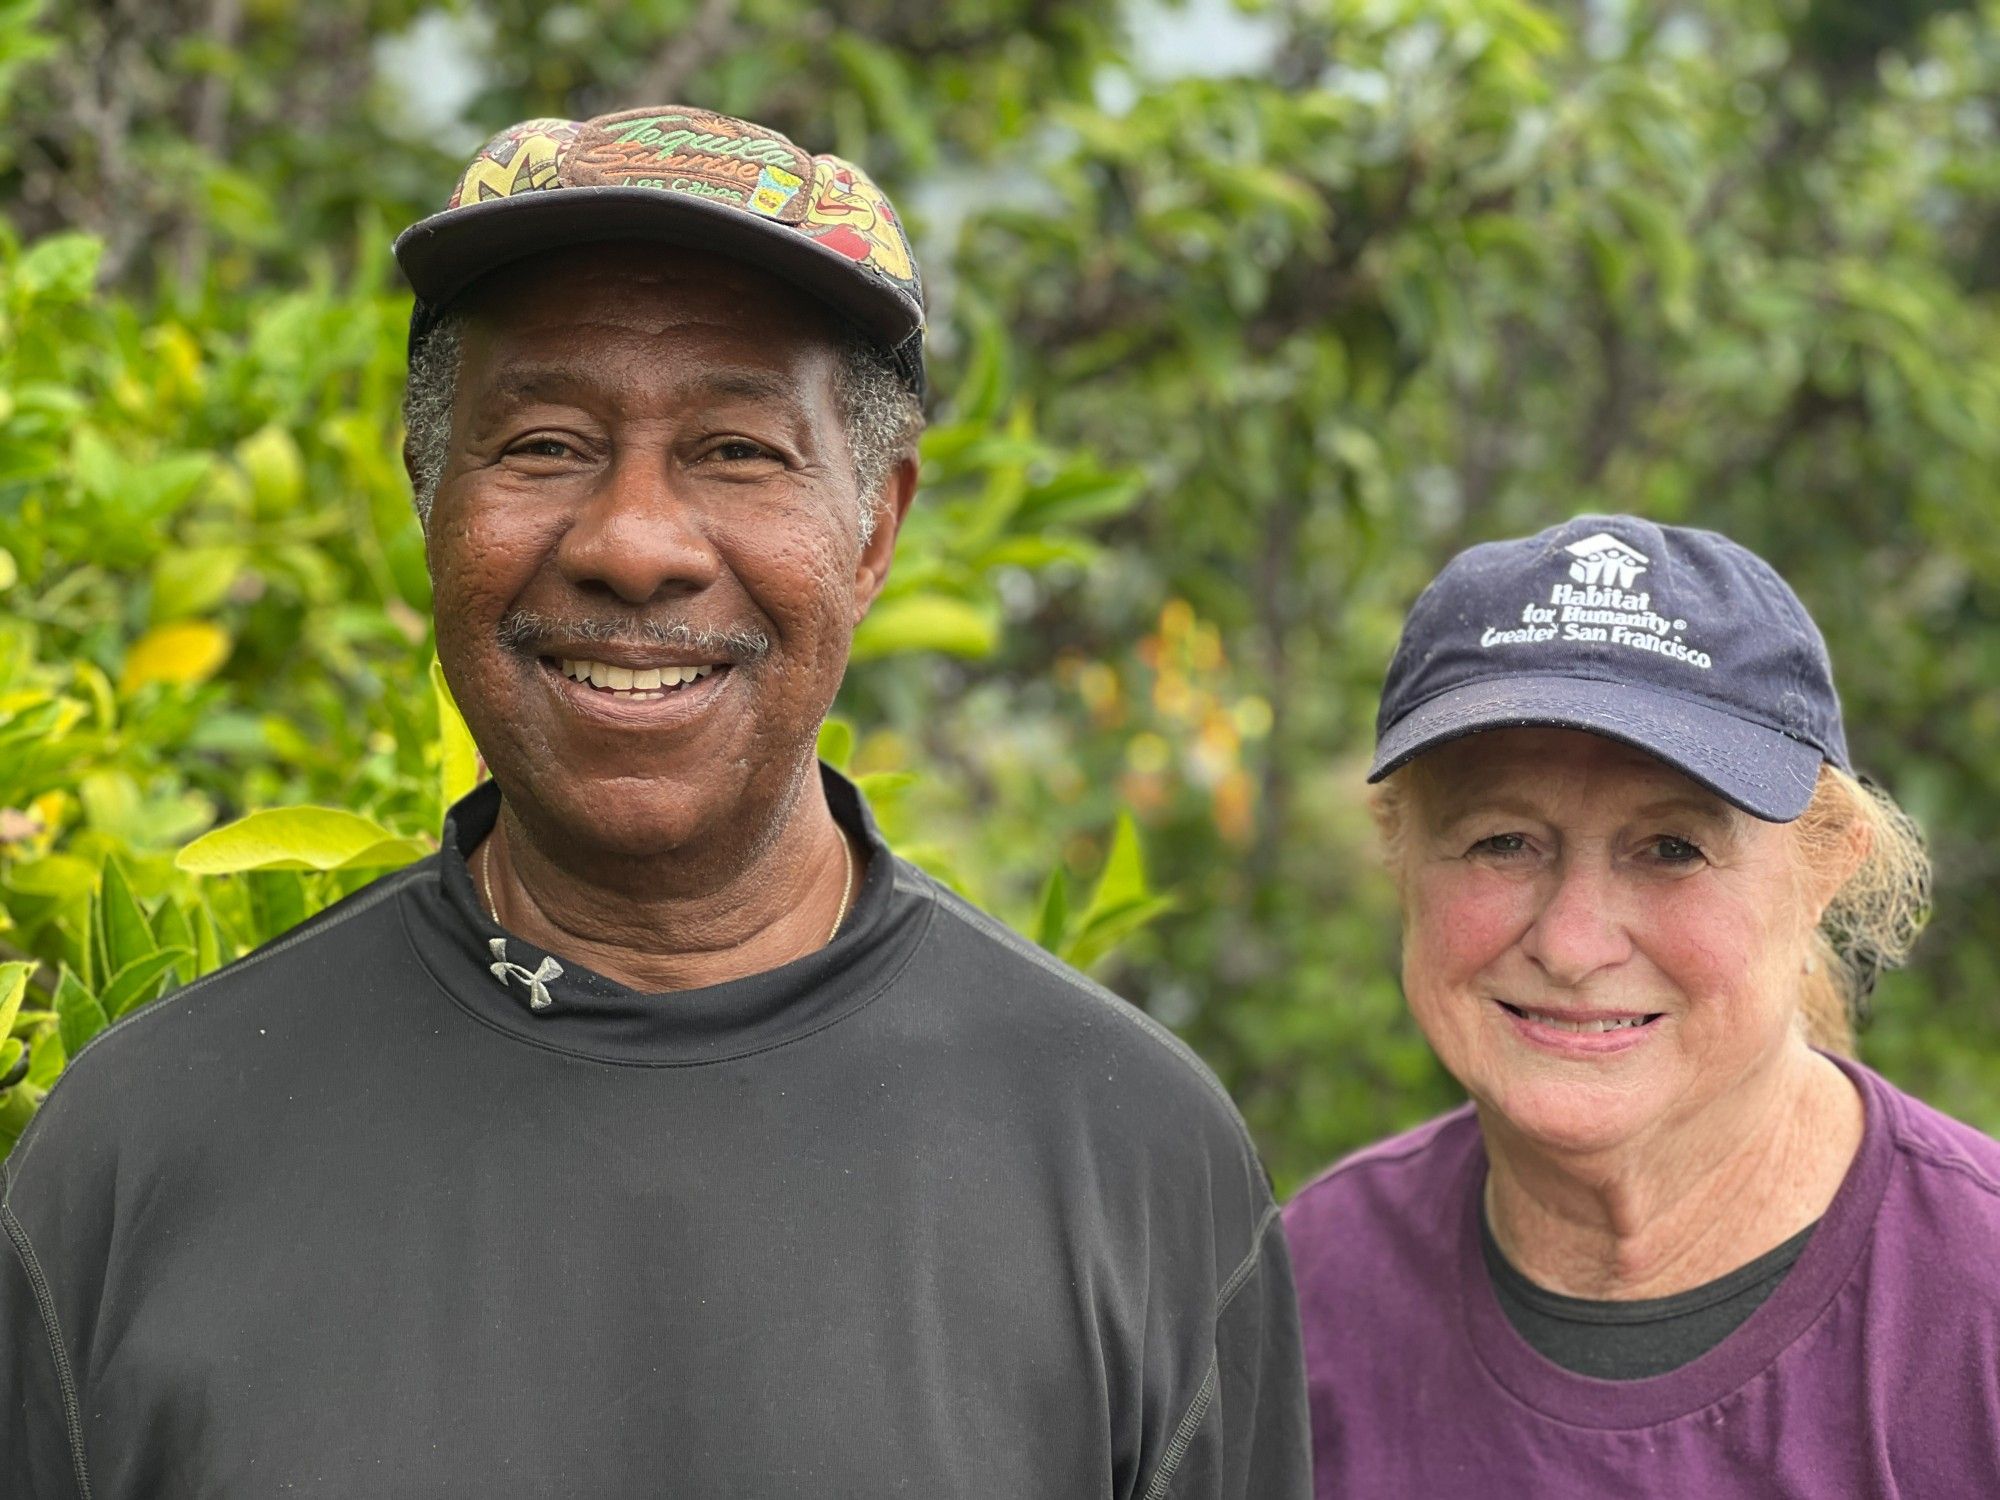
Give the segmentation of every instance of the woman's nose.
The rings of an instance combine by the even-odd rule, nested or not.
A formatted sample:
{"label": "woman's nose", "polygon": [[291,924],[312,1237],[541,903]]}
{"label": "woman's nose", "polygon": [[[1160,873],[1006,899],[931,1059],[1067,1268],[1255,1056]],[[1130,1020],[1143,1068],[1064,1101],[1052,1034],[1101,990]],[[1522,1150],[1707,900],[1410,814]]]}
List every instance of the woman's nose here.
{"label": "woman's nose", "polygon": [[602,587],[630,605],[643,605],[658,598],[698,593],[714,582],[721,569],[721,559],[704,528],[699,508],[689,503],[684,484],[678,484],[671,455],[636,450],[619,456],[607,470],[601,483],[578,512],[557,550],[557,564],[568,581],[581,588]]}
{"label": "woman's nose", "polygon": [[1632,949],[1627,923],[1611,872],[1595,861],[1569,856],[1558,865],[1546,899],[1522,940],[1522,949],[1555,984],[1573,988],[1600,970],[1615,967],[1629,957]]}

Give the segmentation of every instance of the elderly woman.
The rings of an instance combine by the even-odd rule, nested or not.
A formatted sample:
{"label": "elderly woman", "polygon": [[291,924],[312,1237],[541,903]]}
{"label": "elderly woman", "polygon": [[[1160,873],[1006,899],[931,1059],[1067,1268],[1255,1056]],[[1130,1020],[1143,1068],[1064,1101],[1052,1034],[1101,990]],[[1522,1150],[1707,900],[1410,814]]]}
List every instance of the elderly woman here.
{"label": "elderly woman", "polygon": [[1285,1212],[1304,1318],[1320,1497],[1700,1497],[2000,1496],[2000,1144],[1927,1108],[1842,1054],[1848,1014],[1882,965],[1901,959],[1922,920],[1928,867],[1909,821],[1852,774],[1824,644],[1796,597],[1765,563],[1723,537],[1616,516],[1586,517],[1531,538],[1477,547],[1453,560],[1413,608],[1386,684],[1371,782],[1405,917],[1403,984],[1415,1019],[1471,1104],[1338,1164],[1302,1191]]}

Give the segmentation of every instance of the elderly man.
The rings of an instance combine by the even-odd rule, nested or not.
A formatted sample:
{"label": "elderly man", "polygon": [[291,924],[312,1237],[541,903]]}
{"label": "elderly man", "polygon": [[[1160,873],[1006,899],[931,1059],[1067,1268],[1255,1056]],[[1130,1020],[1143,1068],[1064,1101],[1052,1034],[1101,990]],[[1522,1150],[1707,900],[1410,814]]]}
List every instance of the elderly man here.
{"label": "elderly man", "polygon": [[406,232],[397,253],[416,290],[407,459],[428,536],[440,657],[494,778],[451,811],[438,855],[373,885],[237,965],[138,1014],[80,1057],[8,1164],[0,1277],[0,1490],[11,1496],[352,1496],[1285,1497],[1307,1494],[1303,1385],[1290,1273],[1261,1166],[1214,1078],[1167,1033],[895,859],[853,787],[816,763],[815,739],[914,492],[923,369],[917,272],[893,209],[860,171],[744,121],[669,106],[512,129],[479,154],[448,209]]}

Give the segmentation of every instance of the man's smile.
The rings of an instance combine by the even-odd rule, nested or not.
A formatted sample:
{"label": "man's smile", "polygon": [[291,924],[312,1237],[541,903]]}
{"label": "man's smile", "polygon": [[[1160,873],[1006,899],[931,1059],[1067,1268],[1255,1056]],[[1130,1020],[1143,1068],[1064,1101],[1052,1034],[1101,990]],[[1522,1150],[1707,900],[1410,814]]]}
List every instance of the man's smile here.
{"label": "man's smile", "polygon": [[597,689],[647,696],[674,690],[708,676],[717,670],[719,664],[685,665],[672,664],[632,667],[591,659],[563,659],[556,663],[563,675],[579,682],[587,682]]}
{"label": "man's smile", "polygon": [[693,720],[726,692],[734,674],[730,663],[668,664],[635,667],[592,659],[537,657],[537,665],[559,703],[600,724],[662,729]]}

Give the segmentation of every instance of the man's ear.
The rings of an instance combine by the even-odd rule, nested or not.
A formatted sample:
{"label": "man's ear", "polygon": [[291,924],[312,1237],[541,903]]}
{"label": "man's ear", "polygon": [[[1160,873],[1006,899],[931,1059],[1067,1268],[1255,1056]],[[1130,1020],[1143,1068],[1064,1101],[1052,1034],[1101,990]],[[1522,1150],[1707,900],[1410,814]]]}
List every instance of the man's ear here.
{"label": "man's ear", "polygon": [[874,501],[876,524],[857,561],[854,620],[858,624],[886,582],[900,529],[918,488],[919,462],[913,453],[904,456],[889,473]]}

